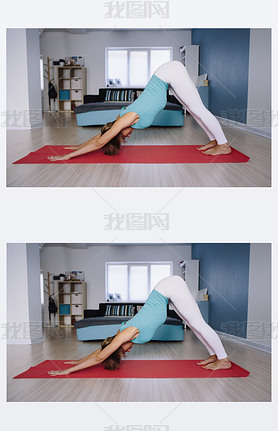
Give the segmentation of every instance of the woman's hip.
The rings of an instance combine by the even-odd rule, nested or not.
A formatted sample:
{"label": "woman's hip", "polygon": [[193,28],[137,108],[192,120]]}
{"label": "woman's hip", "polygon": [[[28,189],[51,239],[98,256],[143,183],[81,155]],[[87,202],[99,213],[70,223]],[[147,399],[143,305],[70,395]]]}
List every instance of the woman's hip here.
{"label": "woman's hip", "polygon": [[181,62],[177,61],[172,61],[163,64],[160,66],[158,68],[154,73],[158,77],[166,82],[171,85],[172,82],[177,80],[184,76],[190,78],[186,68],[185,67]]}
{"label": "woman's hip", "polygon": [[194,100],[199,98],[199,94],[185,66],[181,62],[177,61],[173,61],[162,65],[156,70],[155,75],[167,83],[174,91],[183,101],[184,104],[189,100]]}
{"label": "woman's hip", "polygon": [[155,287],[155,291],[156,290],[163,295],[170,299],[172,299],[175,295],[180,293],[184,294],[188,294],[191,296],[190,292],[186,283],[180,276],[174,275],[175,276],[170,276],[163,279],[159,281]]}

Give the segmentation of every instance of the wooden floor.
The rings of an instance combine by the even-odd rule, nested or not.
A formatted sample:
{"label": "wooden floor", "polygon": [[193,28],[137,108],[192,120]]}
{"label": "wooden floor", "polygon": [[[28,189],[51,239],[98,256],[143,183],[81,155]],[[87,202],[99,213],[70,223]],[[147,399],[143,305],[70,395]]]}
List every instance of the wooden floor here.
{"label": "wooden floor", "polygon": [[[27,131],[7,131],[7,187],[14,187],[271,187],[271,143],[270,139],[230,126],[223,127],[230,145],[250,157],[249,162],[240,164],[157,164],[87,164],[61,165],[49,164],[45,165],[11,164],[15,161],[45,145],[76,145],[86,141],[100,131],[100,127],[77,127],[74,114],[44,113],[44,128]],[[163,145],[167,144],[180,145],[201,145],[207,143],[207,137],[191,116],[187,114],[184,127],[153,127],[143,130],[135,130],[127,143],[131,145]]]}
{"label": "wooden floor", "polygon": [[[47,359],[65,360],[83,357],[99,347],[99,342],[77,342],[74,329],[53,329],[45,329],[45,342],[32,345],[9,345],[7,349],[8,374],[7,379],[7,400],[11,402],[49,402],[88,402],[92,401],[109,402],[173,402],[181,401],[194,402],[198,401],[223,402],[271,402],[271,354],[231,341],[223,340],[224,345],[231,360],[249,371],[250,375],[245,378],[173,379],[12,379],[12,377]],[[198,359],[207,357],[207,352],[191,331],[187,329],[184,342],[151,342],[144,345],[135,345],[125,360],[132,359],[140,360],[145,359]]]}

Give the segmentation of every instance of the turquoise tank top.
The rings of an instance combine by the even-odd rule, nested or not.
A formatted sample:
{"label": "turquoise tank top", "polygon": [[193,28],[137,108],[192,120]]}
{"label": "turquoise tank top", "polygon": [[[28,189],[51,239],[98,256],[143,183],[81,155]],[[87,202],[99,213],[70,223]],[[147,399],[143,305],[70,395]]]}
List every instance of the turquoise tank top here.
{"label": "turquoise tank top", "polygon": [[120,115],[120,117],[129,112],[134,112],[138,114],[140,118],[139,118],[138,122],[131,126],[132,128],[139,129],[143,129],[149,127],[152,123],[158,113],[163,110],[166,104],[167,100],[167,95],[168,83],[167,83],[155,75],[153,75],[144,90],[138,98],[131,104],[127,107],[122,108]]}
{"label": "turquoise tank top", "polygon": [[127,322],[123,322],[120,328],[120,332],[128,327],[136,327],[140,332],[138,336],[131,342],[135,343],[142,344],[147,342],[151,340],[156,331],[165,321],[167,317],[167,310],[168,298],[163,295],[154,289],[149,296],[146,302],[140,311],[133,317]]}

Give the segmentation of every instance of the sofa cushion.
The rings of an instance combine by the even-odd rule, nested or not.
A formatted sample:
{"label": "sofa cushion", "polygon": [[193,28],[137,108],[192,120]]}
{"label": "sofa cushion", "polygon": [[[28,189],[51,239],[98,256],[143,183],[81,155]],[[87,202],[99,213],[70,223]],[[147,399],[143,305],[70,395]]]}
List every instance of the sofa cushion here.
{"label": "sofa cushion", "polygon": [[101,317],[96,317],[83,319],[76,322],[74,326],[76,329],[84,327],[95,326],[107,325],[120,324],[125,321],[129,319],[127,316],[103,316]]}
{"label": "sofa cushion", "polygon": [[[83,319],[76,322],[74,326],[76,330],[77,329],[85,327],[94,326],[109,325],[120,324],[123,322],[127,321],[132,318],[131,317],[125,316],[104,316],[100,317],[95,317]],[[183,325],[182,321],[179,319],[173,318],[171,317],[167,317],[166,322],[165,320],[164,324],[178,326]]]}
{"label": "sofa cushion", "polygon": [[127,106],[128,102],[97,102],[93,103],[87,103],[79,106],[74,109],[74,114],[79,114],[94,111],[116,110],[120,110],[123,107]]}
{"label": "sofa cushion", "polygon": [[[118,110],[121,110],[121,108],[128,106],[132,103],[130,102],[118,102],[109,101],[105,102],[87,103],[74,108],[74,112],[75,114],[79,114],[94,111]],[[181,111],[183,108],[179,105],[175,103],[167,102],[166,106],[165,106],[164,110],[177,111]]]}

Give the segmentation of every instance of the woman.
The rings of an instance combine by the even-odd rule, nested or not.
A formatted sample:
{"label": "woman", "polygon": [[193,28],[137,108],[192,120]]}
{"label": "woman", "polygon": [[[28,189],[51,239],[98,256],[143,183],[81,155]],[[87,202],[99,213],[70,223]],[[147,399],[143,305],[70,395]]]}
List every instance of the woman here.
{"label": "woman", "polygon": [[210,370],[229,369],[231,365],[220,339],[216,333],[203,319],[199,309],[184,280],[178,276],[171,276],[161,280],[156,286],[149,296],[145,304],[139,312],[127,322],[123,322],[120,329],[114,337],[110,337],[103,341],[101,348],[84,358],[78,361],[64,362],[74,365],[66,370],[50,371],[49,375],[65,375],[102,363],[106,369],[113,370],[119,368],[121,359],[132,347],[135,342],[141,344],[150,341],[158,328],[165,322],[167,315],[167,305],[169,301],[173,308],[182,319],[186,323],[205,346],[210,354],[209,358],[197,363]]}
{"label": "woman", "polygon": [[78,147],[66,147],[64,148],[76,150],[64,156],[52,156],[48,159],[52,161],[61,160],[68,160],[83,154],[103,148],[105,153],[109,155],[115,155],[119,153],[121,143],[131,134],[133,129],[143,129],[150,126],[158,113],[164,109],[167,101],[167,90],[169,85],[175,96],[186,109],[194,118],[207,134],[210,140],[208,144],[197,148],[205,154],[210,155],[228,154],[231,153],[231,149],[220,125],[218,121],[211,112],[206,109],[202,102],[198,92],[185,67],[179,61],[173,61],[164,64],[158,68],[151,78],[142,94],[131,104],[127,107],[122,109],[121,113],[114,122],[108,123],[101,129],[101,133]]}

